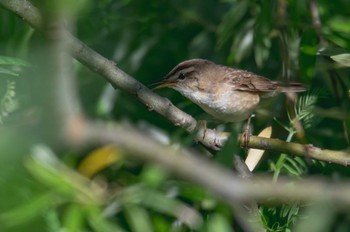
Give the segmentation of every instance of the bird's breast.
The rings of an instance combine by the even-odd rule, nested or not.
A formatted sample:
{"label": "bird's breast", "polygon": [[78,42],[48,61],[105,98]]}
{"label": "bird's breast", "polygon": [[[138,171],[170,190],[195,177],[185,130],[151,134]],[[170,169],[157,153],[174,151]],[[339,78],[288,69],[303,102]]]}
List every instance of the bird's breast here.
{"label": "bird's breast", "polygon": [[249,92],[237,91],[226,91],[222,93],[213,94],[197,93],[194,102],[199,105],[202,109],[214,117],[220,120],[227,122],[235,122],[244,120],[250,116],[258,105],[260,98],[258,94]]}

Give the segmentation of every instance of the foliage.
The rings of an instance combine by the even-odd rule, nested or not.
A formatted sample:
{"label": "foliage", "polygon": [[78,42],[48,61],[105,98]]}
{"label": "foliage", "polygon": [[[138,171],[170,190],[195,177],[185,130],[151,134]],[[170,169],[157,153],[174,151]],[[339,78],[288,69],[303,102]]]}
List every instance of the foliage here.
{"label": "foliage", "polygon": [[15,111],[18,106],[18,102],[16,99],[16,82],[8,77],[19,77],[22,67],[28,67],[29,63],[21,59],[12,57],[0,56],[0,75],[3,79],[2,82],[4,86],[5,84],[5,89],[3,89],[3,96],[1,96],[0,109],[0,124],[2,124],[5,117],[7,117],[11,112]]}
{"label": "foliage", "polygon": [[[302,82],[311,90],[300,96],[295,104],[282,95],[263,102],[264,106],[253,120],[254,132],[272,123],[275,138],[313,144],[319,147],[331,149],[344,149],[349,146],[344,135],[350,131],[349,75],[350,53],[350,9],[346,0],[327,1],[319,0],[316,5],[320,15],[321,23],[319,30],[313,23],[309,6],[310,1],[296,0],[254,0],[190,1],[180,0],[162,1],[102,0],[98,1],[80,1],[71,12],[76,18],[76,36],[86,44],[106,57],[115,61],[119,67],[147,85],[163,76],[177,63],[183,60],[196,57],[206,58],[222,64],[249,70],[274,80],[285,82]],[[129,158],[117,148],[114,155],[110,155],[110,147],[106,150],[92,146],[88,151],[70,151],[42,138],[41,130],[33,126],[40,124],[40,108],[34,97],[43,90],[38,87],[36,76],[43,75],[43,47],[44,36],[32,29],[12,12],[0,7],[0,19],[3,24],[0,30],[0,119],[2,130],[0,137],[0,161],[3,165],[0,172],[0,183],[5,190],[0,193],[0,231],[22,231],[29,228],[36,231],[241,231],[236,218],[229,205],[187,180],[176,179],[161,167],[143,164]],[[161,116],[149,111],[128,94],[121,91],[112,91],[109,85],[96,74],[89,71],[81,64],[75,63],[80,99],[88,117],[130,123],[176,146],[188,146],[204,154],[210,153],[192,141],[192,135],[187,135],[182,129],[177,129]],[[335,209],[325,214],[327,204],[316,210],[311,206],[297,202],[287,205],[273,205],[266,201],[259,209],[266,231],[291,231],[304,223],[306,218],[313,222],[325,215],[329,220],[322,220],[323,225],[331,231],[347,231],[349,213]],[[269,174],[273,181],[285,175],[298,179],[311,175],[340,179],[350,177],[349,169],[284,154],[269,153],[257,171]],[[173,91],[161,90],[159,94],[169,98],[178,106],[198,119],[205,117],[201,110]],[[231,166],[233,152],[244,155],[245,151],[235,146],[233,135],[230,142],[213,161],[220,165]],[[235,135],[241,131],[242,124],[218,126],[231,131]],[[317,227],[316,223],[309,223],[309,231]],[[32,2],[39,6],[44,2],[37,0]],[[296,129],[296,123],[300,123],[302,130]],[[33,146],[39,142],[46,145]],[[49,91],[57,91],[48,86]],[[215,122],[207,126],[217,126]]]}

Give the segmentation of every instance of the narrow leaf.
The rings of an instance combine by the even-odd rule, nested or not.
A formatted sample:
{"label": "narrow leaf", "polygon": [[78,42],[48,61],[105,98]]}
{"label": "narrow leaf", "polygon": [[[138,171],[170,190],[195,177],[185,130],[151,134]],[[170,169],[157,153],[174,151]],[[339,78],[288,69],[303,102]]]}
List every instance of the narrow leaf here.
{"label": "narrow leaf", "polygon": [[336,62],[342,66],[350,67],[350,54],[348,53],[343,53],[345,54],[341,54],[332,56],[329,57],[332,59]]}

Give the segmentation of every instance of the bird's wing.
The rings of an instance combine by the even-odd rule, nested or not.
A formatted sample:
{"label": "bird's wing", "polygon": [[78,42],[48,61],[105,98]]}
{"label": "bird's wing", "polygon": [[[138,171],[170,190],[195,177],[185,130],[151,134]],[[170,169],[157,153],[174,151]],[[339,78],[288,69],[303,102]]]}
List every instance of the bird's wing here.
{"label": "bird's wing", "polygon": [[229,68],[227,71],[230,77],[231,77],[228,83],[233,87],[233,90],[249,91],[254,92],[271,92],[276,91],[279,86],[278,82],[272,81],[264,77],[260,76],[257,75],[247,71]]}

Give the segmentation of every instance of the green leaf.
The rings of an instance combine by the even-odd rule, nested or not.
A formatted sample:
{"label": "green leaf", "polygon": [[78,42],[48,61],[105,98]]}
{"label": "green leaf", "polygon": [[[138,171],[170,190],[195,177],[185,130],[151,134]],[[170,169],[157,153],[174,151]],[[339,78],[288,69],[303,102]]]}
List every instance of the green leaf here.
{"label": "green leaf", "polygon": [[124,207],[129,207],[129,205],[140,205],[146,208],[151,209],[159,213],[165,214],[173,217],[177,218],[191,228],[195,228],[202,223],[202,219],[199,213],[185,204],[178,200],[167,196],[163,193],[146,187],[142,185],[134,185],[134,186],[127,188],[121,192],[117,199],[122,204],[126,206]]}
{"label": "green leaf", "polygon": [[209,195],[207,191],[206,191],[201,187],[185,182],[180,182],[182,183],[178,183],[179,193],[181,197],[188,199],[192,201],[197,201],[201,202],[209,198]]}
{"label": "green leaf", "polygon": [[208,221],[207,224],[207,232],[229,232],[233,231],[231,227],[230,223],[223,215],[215,213],[210,216]]}
{"label": "green leaf", "polygon": [[255,20],[251,20],[246,22],[243,26],[241,30],[238,30],[237,34],[234,37],[230,52],[230,54],[228,58],[228,63],[234,63],[232,62],[238,63],[242,61],[242,59],[246,57],[251,53],[252,49],[254,33],[253,27],[255,22]]}
{"label": "green leaf", "polygon": [[345,48],[345,49],[349,50],[350,48],[350,35],[346,33],[334,31],[328,34],[325,34],[325,38],[332,43],[339,47]]}
{"label": "green leaf", "polygon": [[159,185],[165,181],[168,175],[165,169],[159,166],[153,165],[152,166],[148,165],[149,166],[146,166],[141,175],[142,180],[147,184],[150,186],[155,187],[159,186]]}
{"label": "green leaf", "polygon": [[0,74],[6,74],[14,76],[19,76],[19,74],[7,68],[0,67]]}
{"label": "green leaf", "polygon": [[84,208],[80,205],[75,204],[71,204],[65,211],[63,219],[63,224],[65,228],[65,231],[69,232],[73,232],[82,231],[83,225],[84,214],[83,210]]}
{"label": "green leaf", "polygon": [[70,15],[72,15],[76,14],[81,11],[86,10],[88,6],[89,8],[90,2],[89,0],[52,0],[48,2],[44,2],[43,6],[44,6],[46,11],[52,15],[54,15],[58,13],[58,12]]}
{"label": "green leaf", "polygon": [[342,32],[340,33],[345,33],[349,34],[350,32],[350,26],[349,28],[350,23],[350,19],[347,17],[340,16],[336,16],[332,18],[331,17],[327,24],[332,30]]}
{"label": "green leaf", "polygon": [[254,54],[256,63],[258,67],[262,67],[264,63],[268,58],[270,53],[271,44],[271,40],[270,36],[272,24],[272,20],[274,5],[272,1],[266,0],[264,0],[260,12],[256,20],[256,22],[254,34],[254,44],[255,42],[254,50]]}
{"label": "green leaf", "polygon": [[0,56],[0,65],[14,65],[27,67],[31,65],[26,61],[22,59],[13,57],[4,56]]}
{"label": "green leaf", "polygon": [[248,1],[243,0],[238,2],[232,3],[232,5],[230,9],[224,16],[221,23],[218,28],[218,41],[217,43],[220,48],[229,38],[235,34],[236,28],[235,30],[236,25],[240,23],[241,20],[245,14],[248,8]]}
{"label": "green leaf", "polygon": [[17,225],[28,222],[39,216],[49,208],[62,203],[62,199],[60,199],[56,197],[52,194],[44,194],[32,199],[27,203],[23,204],[19,207],[14,209],[7,212],[3,212],[0,216],[0,220],[1,224],[3,224],[8,227]]}
{"label": "green leaf", "polygon": [[69,168],[59,161],[48,147],[43,145],[36,145],[33,149],[31,158],[27,160],[26,165],[30,173],[42,183],[47,186],[53,191],[66,199],[77,200],[86,204],[97,205],[104,201],[103,194],[101,187]]}
{"label": "green leaf", "polygon": [[308,80],[312,79],[314,76],[315,71],[316,55],[318,51],[318,40],[315,31],[311,30],[307,30],[302,34],[302,38],[300,43],[299,58],[300,71],[302,72],[302,77],[305,81]]}
{"label": "green leaf", "polygon": [[142,205],[161,213],[176,217],[191,228],[195,228],[202,223],[202,219],[199,213],[185,204],[180,201],[176,199],[165,196],[163,193],[154,190],[148,189],[143,193],[145,194],[142,202]]}
{"label": "green leaf", "polygon": [[346,53],[348,52],[348,50],[343,48],[337,47],[327,47],[323,49],[320,49],[317,53],[317,55],[325,56],[329,57],[335,55]]}
{"label": "green leaf", "polygon": [[87,220],[89,224],[93,229],[94,232],[125,232],[125,230],[123,229],[118,225],[107,220],[104,215],[99,208],[98,208],[94,206],[91,206],[86,209],[86,213],[88,218],[88,220]]}
{"label": "green leaf", "polygon": [[128,222],[133,232],[152,232],[153,228],[150,217],[148,213],[144,208],[136,206],[137,205],[126,205],[125,210]]}
{"label": "green leaf", "polygon": [[3,118],[7,117],[10,113],[14,112],[19,106],[18,101],[16,97],[16,82],[11,80],[7,80],[7,83],[5,92],[0,102],[0,124],[3,122]]}
{"label": "green leaf", "polygon": [[293,175],[296,176],[300,176],[300,174],[299,170],[292,168],[294,167],[288,164],[285,164],[284,167],[286,169],[288,173]]}
{"label": "green leaf", "polygon": [[56,210],[53,207],[46,211],[45,210],[45,214],[43,216],[47,225],[47,231],[50,232],[56,232],[60,231],[62,227],[61,222],[60,220],[58,211]]}
{"label": "green leaf", "polygon": [[294,107],[295,114],[297,119],[302,122],[304,128],[309,128],[316,125],[322,118],[318,114],[316,118],[316,116],[314,111],[316,103],[317,103],[318,99],[318,95],[320,94],[318,90],[313,90],[303,95],[298,99],[297,103]]}

